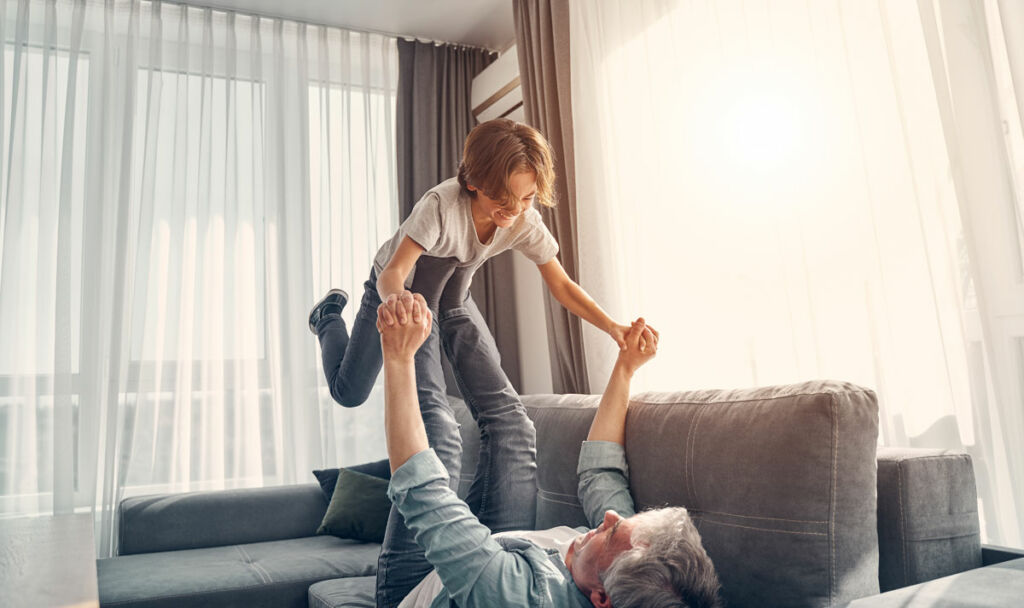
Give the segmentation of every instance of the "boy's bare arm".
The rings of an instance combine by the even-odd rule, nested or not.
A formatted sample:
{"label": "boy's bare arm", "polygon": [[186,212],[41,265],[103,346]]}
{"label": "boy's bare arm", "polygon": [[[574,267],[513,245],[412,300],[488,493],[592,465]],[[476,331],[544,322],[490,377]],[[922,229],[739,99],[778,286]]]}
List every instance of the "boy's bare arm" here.
{"label": "boy's bare arm", "polygon": [[377,280],[377,288],[380,299],[385,302],[398,297],[405,291],[404,284],[411,271],[421,254],[425,251],[423,247],[407,236],[405,236],[386,267],[382,270]]}
{"label": "boy's bare arm", "polygon": [[625,424],[628,405],[631,380],[636,370],[656,355],[658,344],[658,337],[641,317],[632,324],[625,338],[626,347],[619,354],[613,369],[588,435],[587,441],[607,441],[625,445]]}
{"label": "boy's bare arm", "polygon": [[415,454],[428,449],[429,445],[420,412],[417,394],[414,360],[415,354],[430,333],[432,316],[421,295],[406,292],[401,296],[381,304],[378,309],[377,329],[380,333],[385,381],[385,425],[388,456],[392,473]]}
{"label": "boy's bare arm", "polygon": [[[625,348],[625,338],[630,329],[630,325],[621,325],[616,322],[591,298],[587,292],[567,275],[557,258],[554,258],[547,263],[538,265],[541,275],[552,294],[567,310],[605,332],[609,334],[621,349]],[[658,336],[658,332],[648,325],[654,335]]]}

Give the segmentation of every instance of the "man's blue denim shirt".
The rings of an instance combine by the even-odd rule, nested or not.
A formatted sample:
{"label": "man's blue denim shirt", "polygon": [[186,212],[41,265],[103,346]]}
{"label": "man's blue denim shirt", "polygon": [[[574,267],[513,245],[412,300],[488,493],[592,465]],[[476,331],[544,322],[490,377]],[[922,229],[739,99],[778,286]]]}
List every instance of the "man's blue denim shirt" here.
{"label": "man's blue denim shirt", "polygon": [[[449,606],[451,600],[463,608],[491,608],[495,606],[526,606],[538,608],[591,607],[592,603],[577,587],[557,551],[543,549],[527,541],[513,538],[493,539],[487,527],[480,523],[467,506],[449,487],[447,471],[431,449],[413,456],[393,473],[388,493],[425,552],[427,559],[436,569],[445,589],[432,603],[432,608]],[[628,488],[628,471],[623,447],[615,442],[587,441],[582,445],[578,467],[580,501],[591,525],[598,525],[607,509],[613,509],[625,518],[636,512]]]}

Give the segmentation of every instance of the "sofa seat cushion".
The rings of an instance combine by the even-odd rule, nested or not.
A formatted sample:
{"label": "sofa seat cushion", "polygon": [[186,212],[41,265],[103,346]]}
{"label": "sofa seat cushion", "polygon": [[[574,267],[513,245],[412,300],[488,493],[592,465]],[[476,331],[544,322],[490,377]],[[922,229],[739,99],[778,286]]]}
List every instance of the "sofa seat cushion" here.
{"label": "sofa seat cushion", "polygon": [[846,606],[850,608],[927,608],[968,607],[978,608],[1020,606],[1024,597],[1024,558],[1022,558],[967,571],[855,601]]}
{"label": "sofa seat cushion", "polygon": [[288,606],[303,607],[307,605],[307,590],[312,583],[331,578],[371,575],[375,573],[380,546],[328,536],[318,536],[249,544],[132,555],[98,560],[97,568],[100,603],[105,606],[161,607],[182,606]]}
{"label": "sofa seat cushion", "polygon": [[308,608],[374,608],[376,580],[375,576],[325,580],[311,586],[308,591]]}

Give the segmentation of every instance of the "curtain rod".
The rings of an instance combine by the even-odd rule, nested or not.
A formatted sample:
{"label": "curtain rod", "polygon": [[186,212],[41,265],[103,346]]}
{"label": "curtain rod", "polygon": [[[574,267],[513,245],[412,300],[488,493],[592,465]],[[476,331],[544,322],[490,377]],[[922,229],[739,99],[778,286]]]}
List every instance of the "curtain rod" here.
{"label": "curtain rod", "polygon": [[273,13],[247,11],[221,5],[214,1],[199,2],[187,0],[139,0],[151,4],[157,1],[163,4],[171,4],[200,9],[207,8],[223,12],[228,12],[253,17],[272,19],[277,19],[319,27],[325,27],[345,30],[351,32],[357,33],[378,35],[390,38],[420,41],[440,46],[447,45],[473,50],[481,50],[491,53],[499,53],[499,51],[485,46],[467,44],[419,37],[409,34],[399,34],[364,28],[357,28],[341,25],[314,22]]}

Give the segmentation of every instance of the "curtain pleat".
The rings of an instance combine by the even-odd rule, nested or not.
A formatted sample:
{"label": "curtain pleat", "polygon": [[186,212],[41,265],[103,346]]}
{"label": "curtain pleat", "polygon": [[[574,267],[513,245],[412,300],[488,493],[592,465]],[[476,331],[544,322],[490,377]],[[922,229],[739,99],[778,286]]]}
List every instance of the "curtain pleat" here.
{"label": "curtain pleat", "polygon": [[[556,179],[555,190],[557,205],[553,208],[540,208],[543,218],[559,244],[561,263],[570,277],[578,281],[578,239],[569,46],[569,4],[567,0],[514,0],[514,12],[517,48],[526,121],[543,133],[551,145],[554,153]],[[545,292],[547,334],[551,360],[553,391],[557,393],[589,393],[591,389],[586,363],[581,320],[566,310],[549,292]]]}

